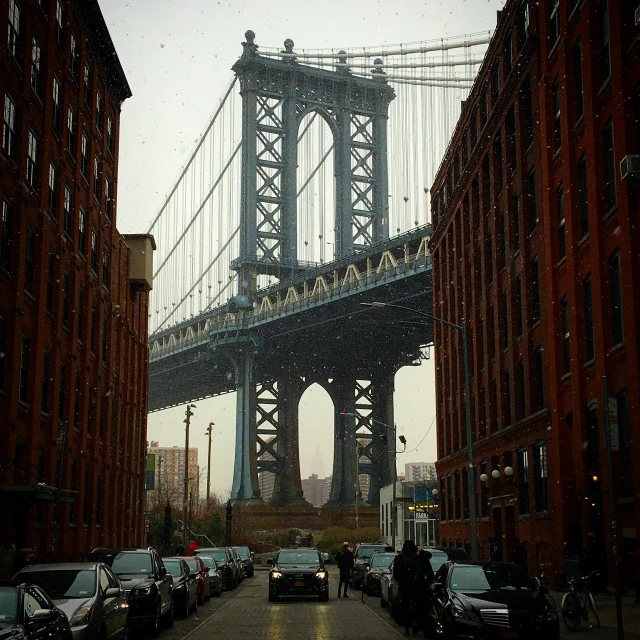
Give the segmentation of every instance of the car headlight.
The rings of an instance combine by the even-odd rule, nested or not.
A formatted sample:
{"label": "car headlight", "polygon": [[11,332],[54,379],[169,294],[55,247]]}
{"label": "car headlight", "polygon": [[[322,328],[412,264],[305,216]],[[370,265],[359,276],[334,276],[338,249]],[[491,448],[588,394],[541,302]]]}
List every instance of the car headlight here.
{"label": "car headlight", "polygon": [[278,571],[272,571],[270,575],[271,578],[274,579],[278,579],[282,577],[282,573]]}
{"label": "car headlight", "polygon": [[457,603],[453,603],[451,607],[451,613],[454,618],[462,619],[474,622],[481,623],[480,619],[476,613],[470,610],[465,609],[464,607]]}
{"label": "car headlight", "polygon": [[144,597],[150,595],[152,591],[153,587],[149,586],[150,587],[145,587],[132,590],[131,595],[133,597]]}
{"label": "car headlight", "polygon": [[327,576],[327,572],[323,570],[316,572],[316,577],[320,579],[325,579]]}
{"label": "car headlight", "polygon": [[84,606],[77,610],[73,616],[70,621],[70,626],[73,627],[85,626],[90,622],[93,612],[93,607],[89,606]]}

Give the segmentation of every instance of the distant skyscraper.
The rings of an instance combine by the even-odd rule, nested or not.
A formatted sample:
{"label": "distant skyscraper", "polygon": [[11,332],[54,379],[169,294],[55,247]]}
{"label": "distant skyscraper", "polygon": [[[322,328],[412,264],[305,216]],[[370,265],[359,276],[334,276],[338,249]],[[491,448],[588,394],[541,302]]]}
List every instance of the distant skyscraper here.
{"label": "distant skyscraper", "polygon": [[418,482],[436,478],[435,469],[435,464],[427,462],[413,462],[405,464],[405,480],[408,482]]}

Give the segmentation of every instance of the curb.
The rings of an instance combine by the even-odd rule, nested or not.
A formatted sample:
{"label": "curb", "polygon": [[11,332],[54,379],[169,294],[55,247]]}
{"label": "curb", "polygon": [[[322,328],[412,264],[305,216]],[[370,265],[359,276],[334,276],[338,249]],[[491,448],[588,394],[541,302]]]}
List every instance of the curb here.
{"label": "curb", "polygon": [[379,618],[384,625],[401,637],[405,637],[403,633],[399,631],[399,629],[391,624],[388,620],[382,617],[379,612],[373,609],[368,603],[361,599],[360,602],[362,604],[372,613]]}

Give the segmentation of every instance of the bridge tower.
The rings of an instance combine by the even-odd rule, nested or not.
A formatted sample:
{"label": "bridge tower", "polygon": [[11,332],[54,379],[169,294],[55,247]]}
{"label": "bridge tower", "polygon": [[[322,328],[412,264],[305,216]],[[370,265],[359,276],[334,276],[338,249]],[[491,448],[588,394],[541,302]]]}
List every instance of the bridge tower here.
{"label": "bridge tower", "polygon": [[[237,296],[231,301],[231,310],[251,309],[259,275],[267,274],[280,278],[305,268],[298,260],[297,233],[297,140],[302,118],[314,111],[326,121],[333,135],[336,189],[335,218],[336,258],[349,256],[389,238],[387,159],[387,129],[388,107],[395,94],[380,70],[369,79],[350,74],[345,58],[335,72],[297,63],[292,41],[287,39],[281,60],[260,56],[253,31],[246,31],[242,57],[232,67],[239,79],[242,99],[242,161],[240,254],[231,266],[239,273]],[[298,404],[302,394],[311,382],[317,381],[329,391],[336,409],[333,478],[330,502],[338,506],[354,502],[358,475],[355,469],[371,474],[370,504],[377,506],[380,487],[391,481],[389,449],[383,442],[392,435],[380,423],[393,423],[393,377],[397,368],[362,371],[353,357],[320,371],[286,357],[270,371],[269,379],[255,374],[257,342],[250,339],[238,343],[230,355],[236,374],[237,398],[235,463],[232,497],[235,502],[259,501],[258,470],[274,471],[276,477],[273,504],[284,506],[303,502],[298,455]],[[356,462],[356,431],[362,455]],[[361,436],[363,427],[369,435]]]}

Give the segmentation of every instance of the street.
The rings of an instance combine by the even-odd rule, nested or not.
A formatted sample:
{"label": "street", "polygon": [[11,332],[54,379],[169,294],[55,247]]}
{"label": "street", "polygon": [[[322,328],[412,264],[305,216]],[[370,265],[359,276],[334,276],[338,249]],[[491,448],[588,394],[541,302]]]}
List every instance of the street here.
{"label": "street", "polygon": [[[268,571],[256,571],[255,577],[244,581],[236,591],[224,593],[221,598],[212,599],[186,620],[177,620],[173,629],[162,631],[161,639],[169,640],[242,640],[364,640],[389,640],[403,636],[402,631],[389,616],[387,610],[381,608],[378,597],[362,596],[361,591],[350,591],[350,597],[346,600],[336,598],[337,586],[337,569],[332,565],[329,569],[331,589],[329,603],[320,603],[313,599],[286,599],[277,603],[269,603],[267,599]],[[617,636],[613,624],[616,618],[604,613],[602,630],[583,628],[575,634],[569,633],[561,622],[561,639],[615,640]],[[628,626],[624,640],[640,640],[640,633],[632,633]],[[632,631],[640,631],[635,623]]]}

